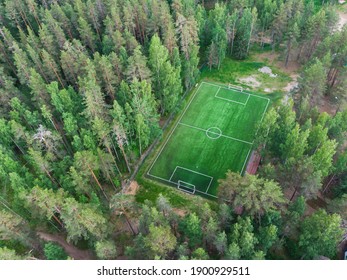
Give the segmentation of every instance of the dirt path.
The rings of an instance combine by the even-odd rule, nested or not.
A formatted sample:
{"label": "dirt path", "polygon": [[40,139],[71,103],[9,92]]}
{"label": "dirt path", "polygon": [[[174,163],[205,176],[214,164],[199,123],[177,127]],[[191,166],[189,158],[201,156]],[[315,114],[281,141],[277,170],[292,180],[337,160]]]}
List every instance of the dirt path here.
{"label": "dirt path", "polygon": [[79,249],[71,244],[68,243],[63,236],[50,234],[42,232],[37,232],[38,236],[42,239],[46,241],[52,241],[57,243],[61,246],[63,247],[67,254],[75,260],[91,260],[95,259],[93,255],[90,251],[86,250],[83,250]]}
{"label": "dirt path", "polygon": [[341,30],[346,23],[347,25],[347,15],[346,11],[338,11],[337,13],[339,16],[338,30]]}
{"label": "dirt path", "polygon": [[137,182],[137,181],[134,180],[129,183],[129,187],[128,185],[124,190],[124,193],[127,194],[132,195],[136,195],[137,192],[139,188],[139,186]]}

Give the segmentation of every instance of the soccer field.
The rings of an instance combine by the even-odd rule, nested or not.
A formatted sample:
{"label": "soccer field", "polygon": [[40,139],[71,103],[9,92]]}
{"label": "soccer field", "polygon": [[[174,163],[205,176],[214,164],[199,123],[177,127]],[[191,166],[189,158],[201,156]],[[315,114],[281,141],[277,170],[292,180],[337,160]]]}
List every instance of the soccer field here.
{"label": "soccer field", "polygon": [[150,166],[147,175],[189,193],[196,193],[216,197],[217,193],[218,179],[225,178],[225,173],[229,170],[243,174],[252,149],[253,140],[256,133],[256,124],[262,121],[270,102],[268,98],[210,83],[202,82],[197,89],[174,127],[163,144]]}

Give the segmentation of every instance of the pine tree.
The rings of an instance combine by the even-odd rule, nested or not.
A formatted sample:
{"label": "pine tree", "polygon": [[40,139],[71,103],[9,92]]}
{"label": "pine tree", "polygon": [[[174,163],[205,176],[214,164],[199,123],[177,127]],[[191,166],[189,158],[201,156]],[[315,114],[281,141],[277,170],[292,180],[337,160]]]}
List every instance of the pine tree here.
{"label": "pine tree", "polygon": [[80,34],[80,37],[86,46],[88,46],[93,53],[96,51],[96,36],[90,25],[83,17],[79,17],[78,22],[79,27],[78,30]]}
{"label": "pine tree", "polygon": [[325,256],[329,258],[334,258],[336,255],[336,247],[342,236],[343,231],[340,227],[341,223],[341,217],[336,214],[328,215],[324,210],[320,210],[304,220],[301,226],[301,233],[299,237],[299,246],[302,257],[306,259],[311,259],[318,256]]}
{"label": "pine tree", "polygon": [[117,193],[119,194],[114,195],[111,200],[110,203],[110,209],[116,212],[116,214],[120,216],[124,216],[125,219],[129,227],[134,235],[136,233],[134,228],[128,215],[129,215],[128,212],[134,208],[135,204],[132,196],[123,194],[121,193]]}
{"label": "pine tree", "polygon": [[308,95],[311,100],[311,104],[317,104],[321,99],[326,89],[326,73],[323,65],[321,61],[316,58],[311,65],[305,69],[300,78],[300,85],[301,91],[303,95]]}
{"label": "pine tree", "polygon": [[281,188],[276,182],[256,177],[258,176],[248,175],[242,178],[239,174],[228,171],[226,178],[219,181],[219,197],[228,198],[235,211],[239,211],[240,208],[250,215],[257,216],[259,217],[271,209],[276,209],[276,206],[284,202],[283,194]]}
{"label": "pine tree", "polygon": [[139,145],[140,150],[140,154],[142,154],[143,148],[148,146],[150,139],[157,134],[158,127],[158,123],[157,104],[151,91],[151,86],[145,81],[139,82],[136,78],[131,85],[130,88],[132,95],[131,107],[134,112],[134,117],[133,129],[135,130]]}
{"label": "pine tree", "polygon": [[161,114],[167,113],[171,112],[173,108],[176,104],[178,96],[182,91],[180,80],[179,72],[173,68],[169,60],[168,52],[166,48],[162,45],[158,36],[154,35],[151,40],[151,43],[149,49],[149,65],[152,71],[153,75],[152,79],[153,81],[153,90],[156,95],[156,97],[160,100]]}
{"label": "pine tree", "polygon": [[248,44],[251,37],[251,32],[253,19],[253,15],[250,9],[248,8],[247,8],[243,10],[241,19],[239,20],[238,27],[237,31],[235,35],[233,52],[234,56],[238,59],[243,59],[247,57],[248,53]]}
{"label": "pine tree", "polygon": [[76,89],[78,85],[78,77],[85,77],[86,73],[88,61],[88,56],[87,52],[85,48],[81,43],[81,42],[77,40],[73,40],[72,43],[66,42],[64,46],[64,50],[61,52],[61,56],[60,63],[64,72],[64,74],[68,82]]}
{"label": "pine tree", "polygon": [[144,239],[145,245],[150,249],[152,254],[152,258],[158,257],[163,258],[165,258],[169,252],[170,253],[176,246],[176,242],[177,244],[176,238],[172,233],[170,227],[166,226],[157,226],[151,225],[149,228],[149,233]]}
{"label": "pine tree", "polygon": [[16,66],[17,76],[22,85],[26,85],[29,83],[30,75],[30,69],[32,66],[32,64],[27,55],[26,52],[21,49],[16,42],[13,42],[13,51],[14,65]]}
{"label": "pine tree", "polygon": [[128,61],[128,65],[125,73],[126,73],[127,80],[130,82],[134,81],[136,79],[140,81],[145,81],[150,82],[151,72],[148,68],[146,64],[147,64],[147,59],[142,54],[140,47],[137,47],[134,51],[133,55],[129,57]]}
{"label": "pine tree", "polygon": [[95,251],[98,258],[98,259],[103,260],[109,260],[114,259],[117,257],[117,253],[116,244],[111,240],[103,240],[105,241],[100,241],[96,242],[95,247]]}

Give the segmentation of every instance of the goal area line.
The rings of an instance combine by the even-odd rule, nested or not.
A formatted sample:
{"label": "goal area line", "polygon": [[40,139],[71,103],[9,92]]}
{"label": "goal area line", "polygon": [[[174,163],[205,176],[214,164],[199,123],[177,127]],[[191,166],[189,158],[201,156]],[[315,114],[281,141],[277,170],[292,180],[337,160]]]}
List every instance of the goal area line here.
{"label": "goal area line", "polygon": [[[202,193],[207,194],[214,178],[214,177],[208,175],[200,172],[177,165],[171,175],[169,179],[170,182],[174,183],[174,181],[172,181],[172,179],[174,176],[177,170],[177,169],[181,169],[192,173],[198,174],[199,176],[203,176],[209,178],[210,180],[206,188],[205,192],[201,191]],[[178,182],[181,181],[186,182],[182,180],[178,180]]]}
{"label": "goal area line", "polygon": [[[246,106],[249,100],[250,96],[250,94],[246,93],[247,97],[247,99],[245,103],[244,103],[230,99],[218,96],[218,94],[219,92],[222,87],[219,87],[214,97],[219,99],[234,103],[241,105],[242,105]],[[245,94],[245,93],[233,90],[227,89],[230,90],[232,92],[240,94]]]}
{"label": "goal area line", "polygon": [[[174,184],[174,185],[178,186],[178,183],[171,181],[168,180],[164,178],[150,174],[148,171],[147,174],[149,176],[165,182],[168,183]],[[212,194],[203,192],[196,189],[195,192],[198,193],[202,194],[203,195],[209,196],[213,198],[218,198],[218,197]]]}
{"label": "goal area line", "polygon": [[[192,194],[194,194],[196,190],[196,189],[195,185],[189,183],[181,180],[178,180],[178,183],[177,188],[182,191]],[[192,191],[187,191],[190,190]]]}

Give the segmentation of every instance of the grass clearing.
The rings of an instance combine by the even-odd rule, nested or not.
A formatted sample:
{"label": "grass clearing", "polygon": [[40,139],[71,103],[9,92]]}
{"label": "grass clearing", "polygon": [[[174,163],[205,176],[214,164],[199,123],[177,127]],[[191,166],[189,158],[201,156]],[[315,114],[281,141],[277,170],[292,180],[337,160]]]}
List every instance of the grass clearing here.
{"label": "grass clearing", "polygon": [[174,187],[181,186],[188,192],[193,192],[216,198],[217,192],[218,179],[223,178],[229,169],[235,172],[243,173],[252,148],[252,144],[256,131],[256,124],[261,121],[270,102],[268,98],[250,93],[240,92],[215,84],[202,82],[199,87],[194,93],[187,106],[164,142],[161,148],[149,167],[147,173],[148,177]]}
{"label": "grass clearing", "polygon": [[[206,66],[202,69],[201,76],[202,79],[206,80],[219,82],[225,84],[232,83],[246,87],[253,92],[259,92],[263,93],[271,90],[271,92],[280,94],[286,91],[284,89],[292,79],[288,74],[280,70],[276,65],[265,58],[260,58],[258,52],[253,52],[253,54],[245,60],[237,60],[230,58],[225,58],[220,68],[220,69],[210,69]],[[271,77],[258,71],[262,66],[269,66],[272,70],[274,74],[278,74],[276,78]],[[246,85],[244,82],[240,81],[241,78],[253,77],[259,82],[259,86]],[[262,53],[271,53],[271,51],[261,52]]]}

